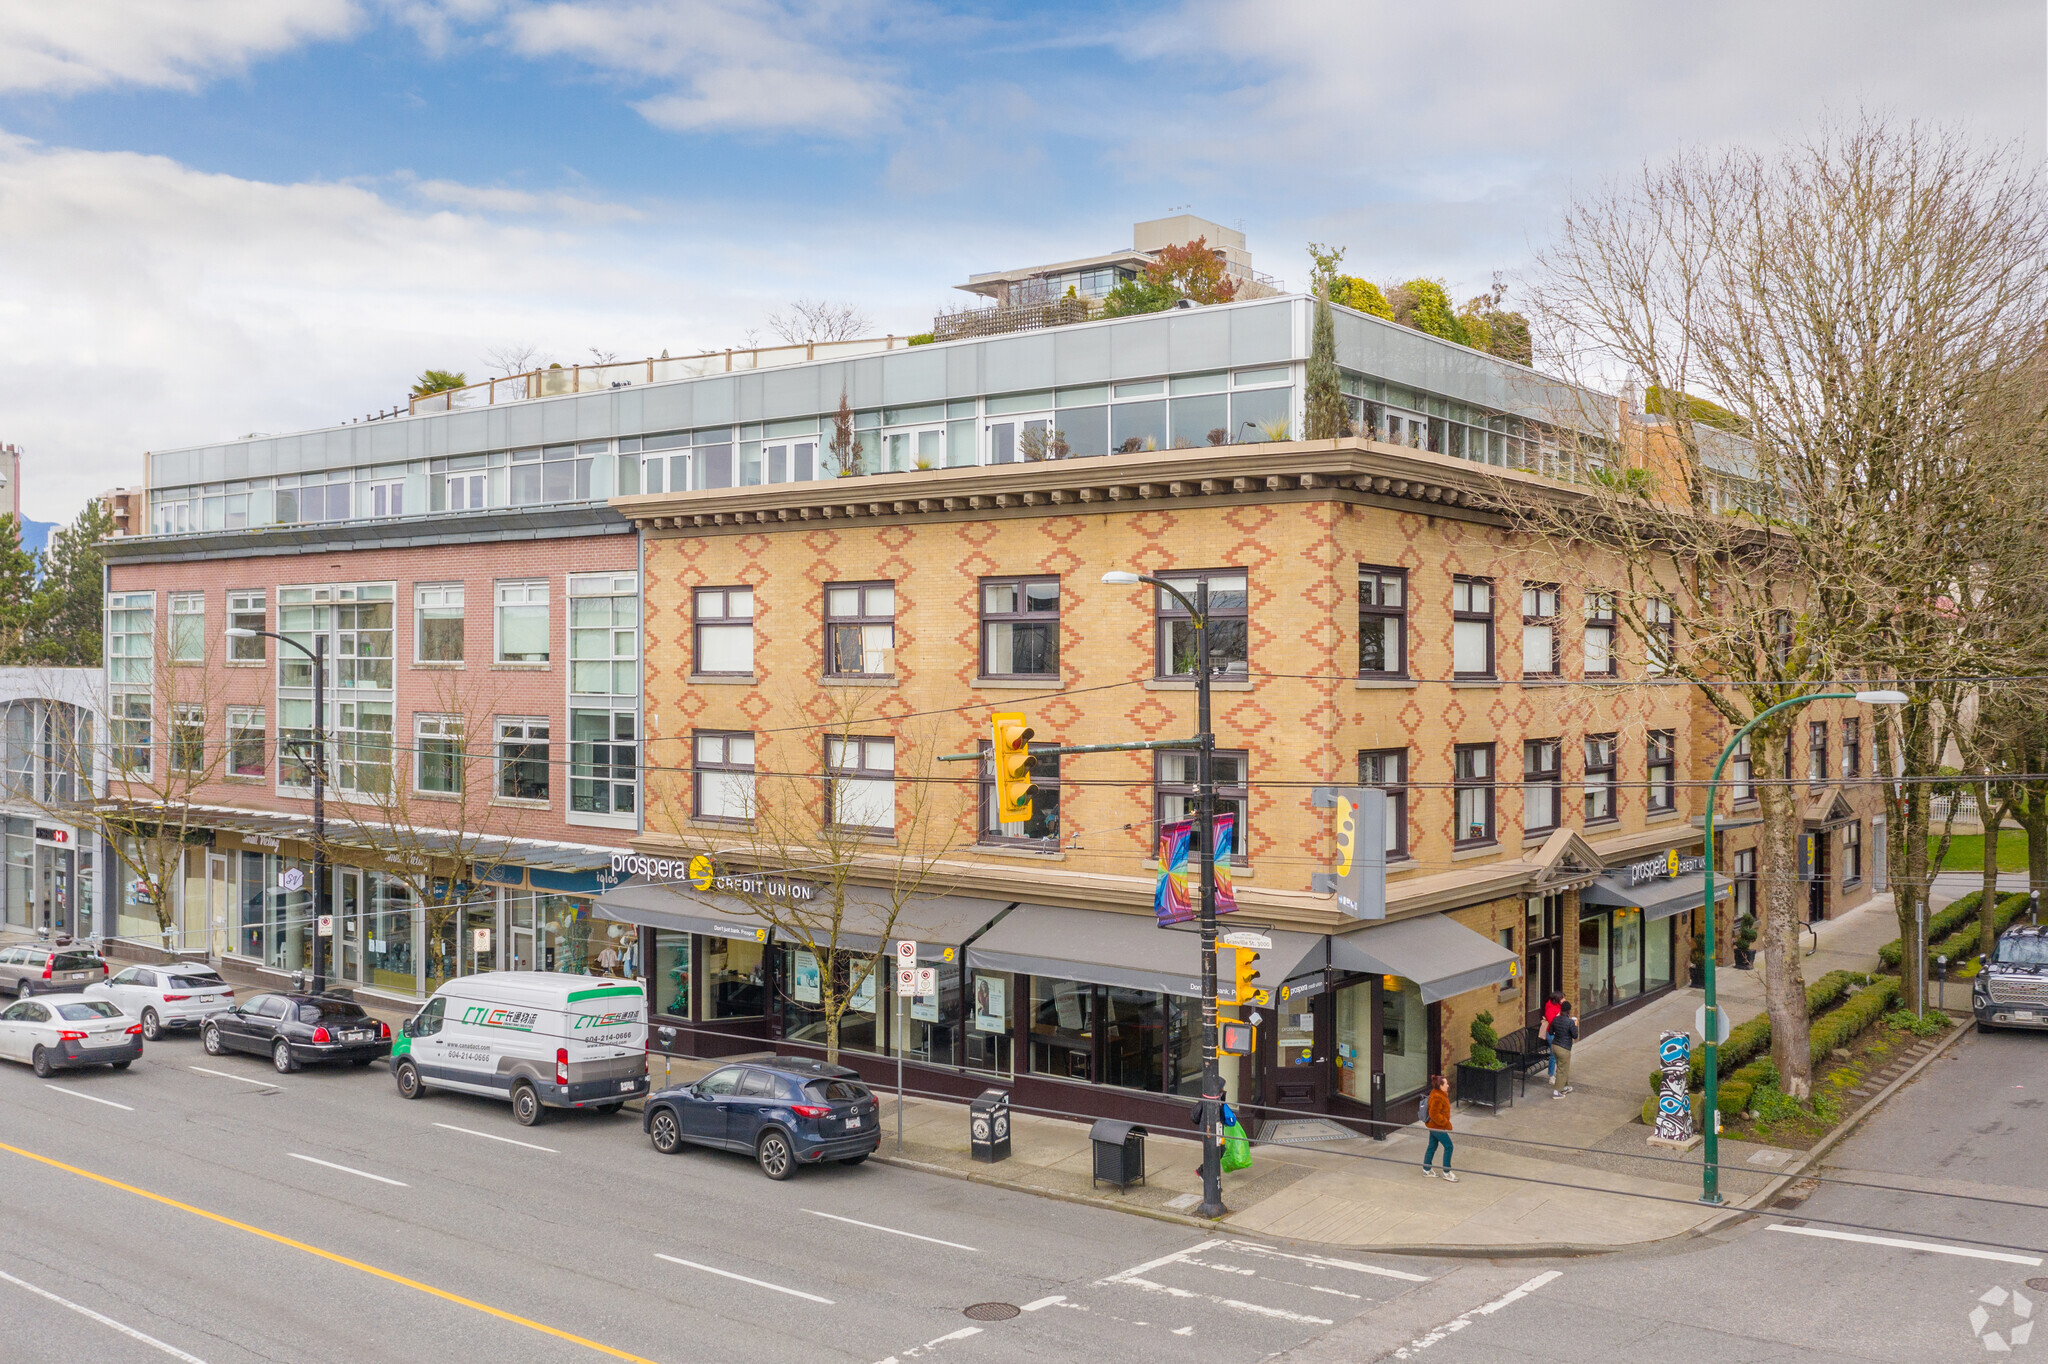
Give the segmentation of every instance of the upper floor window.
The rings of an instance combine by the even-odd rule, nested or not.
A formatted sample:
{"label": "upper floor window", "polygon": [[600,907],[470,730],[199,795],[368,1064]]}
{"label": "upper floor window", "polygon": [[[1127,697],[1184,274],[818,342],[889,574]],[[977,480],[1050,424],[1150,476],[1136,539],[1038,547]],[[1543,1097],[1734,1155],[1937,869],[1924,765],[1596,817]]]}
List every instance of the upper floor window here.
{"label": "upper floor window", "polygon": [[108,594],[106,647],[108,656],[108,683],[149,683],[153,676],[153,656],[155,595],[149,591]]}
{"label": "upper floor window", "polygon": [[415,659],[422,663],[442,663],[463,662],[465,655],[465,585],[458,583],[424,583],[416,586]]}
{"label": "upper floor window", "polygon": [[550,658],[549,622],[549,584],[547,579],[500,580],[496,585],[496,658],[499,663],[547,663]]}
{"label": "upper floor window", "polygon": [[1405,570],[1362,566],[1359,571],[1359,652],[1358,669],[1361,676],[1404,677],[1406,668],[1405,626],[1406,622]]}
{"label": "upper floor window", "polygon": [[1862,764],[1860,717],[1849,717],[1842,720],[1842,773],[1845,778],[1860,777]]}
{"label": "upper floor window", "polygon": [[1808,782],[1815,787],[1825,784],[1828,777],[1828,722],[1822,721],[1809,721],[1808,754]]}
{"label": "upper floor window", "polygon": [[[1199,589],[1206,581],[1210,667],[1212,675],[1248,677],[1248,577],[1243,569],[1231,569],[1167,575],[1162,578],[1193,602],[1199,603]],[[1160,588],[1156,591],[1157,671],[1159,677],[1194,677],[1197,666],[1197,636],[1190,613],[1172,593]]]}
{"label": "upper floor window", "polygon": [[985,579],[981,583],[982,675],[990,677],[1057,678],[1059,671],[1060,586],[1058,577]]}
{"label": "upper floor window", "polygon": [[1612,734],[1587,735],[1584,740],[1584,819],[1589,825],[1617,818],[1615,798],[1616,782],[1616,736]]}
{"label": "upper floor window", "polygon": [[1729,759],[1729,775],[1730,799],[1733,804],[1742,804],[1757,799],[1754,781],[1754,762],[1751,745],[1751,736],[1745,735],[1737,742],[1735,750]]}
{"label": "upper floor window", "polygon": [[1676,631],[1672,602],[1667,598],[1650,598],[1644,605],[1646,644],[1645,670],[1648,675],[1656,676],[1668,673],[1675,666],[1676,650]]}
{"label": "upper floor window", "polygon": [[226,714],[228,737],[228,774],[234,777],[263,778],[267,770],[267,734],[264,708],[260,706],[229,706]]}
{"label": "upper floor window", "polygon": [[201,592],[173,592],[169,597],[171,658],[177,662],[198,662],[204,659],[205,629],[205,594]]}
{"label": "upper floor window", "polygon": [[497,739],[498,796],[509,799],[547,801],[550,795],[550,725],[546,717],[501,717],[496,721]]}
{"label": "upper floor window", "polygon": [[[475,454],[448,458],[445,462],[437,462],[437,468],[429,475],[429,495],[434,504],[432,510],[462,511],[483,509],[489,505],[487,491],[489,476],[486,469],[487,455]],[[501,479],[504,472],[502,468],[498,472]]]}
{"label": "upper floor window", "polygon": [[393,755],[393,704],[389,702],[346,700],[336,704],[337,725],[335,761],[336,787],[341,790],[376,796],[390,793]]}
{"label": "upper floor window", "polygon": [[172,707],[171,725],[170,770],[190,776],[205,772],[208,767],[205,742],[206,714],[204,706],[197,704],[177,704]]}
{"label": "upper floor window", "polygon": [[1408,855],[1409,839],[1408,828],[1407,749],[1399,748],[1361,752],[1358,756],[1358,781],[1361,786],[1378,788],[1386,793],[1387,821],[1385,832],[1385,852],[1390,860]]}
{"label": "upper floor window", "polygon": [[1789,663],[1795,644],[1795,618],[1790,610],[1777,610],[1771,614],[1771,641],[1769,650],[1772,661],[1781,667]]}
{"label": "upper floor window", "polygon": [[693,670],[700,675],[751,675],[754,669],[754,601],[751,587],[696,588],[693,599],[694,633]]}
{"label": "upper floor window", "polygon": [[[267,628],[266,595],[263,590],[239,590],[228,593],[228,628],[261,631]],[[228,658],[230,662],[261,662],[267,659],[267,638],[260,634],[247,637],[230,636],[228,642]]]}
{"label": "upper floor window", "polygon": [[895,596],[893,581],[861,584],[835,584],[825,588],[826,674],[836,676],[889,676],[893,671]]}
{"label": "upper floor window", "polygon": [[419,792],[460,796],[464,789],[467,762],[464,747],[464,722],[460,715],[420,714],[415,716],[416,756],[414,770],[414,785]]}
{"label": "upper floor window", "polygon": [[[324,636],[331,681],[339,689],[389,690],[393,685],[393,585],[372,583],[279,588],[278,632],[308,651],[316,650]],[[278,686],[307,689],[312,683],[312,662],[299,648],[280,649]]]}
{"label": "upper floor window", "polygon": [[1059,841],[1059,757],[1057,753],[1039,754],[1038,749],[1057,747],[1053,744],[1033,745],[1034,756],[1031,779],[1034,790],[1031,815],[1027,820],[1004,823],[997,820],[998,806],[994,769],[988,740],[981,740],[980,747],[982,757],[980,766],[978,834],[983,843],[1026,843],[1043,846],[1049,851],[1056,849]]}
{"label": "upper floor window", "polygon": [[1560,589],[1554,584],[1525,584],[1522,595],[1523,636],[1522,641],[1522,673],[1524,677],[1555,677],[1560,671],[1558,618]]}
{"label": "upper floor window", "polygon": [[1675,810],[1675,730],[1658,730],[1649,732],[1646,742],[1647,807],[1652,814]]}
{"label": "upper floor window", "polygon": [[[350,519],[353,485],[345,471],[340,477],[341,481],[323,482],[304,481],[298,486],[279,486],[275,493],[276,516],[279,523],[342,521]],[[322,476],[306,475],[308,481]]]}
{"label": "upper floor window", "polygon": [[633,709],[575,709],[570,710],[571,811],[607,815],[631,815],[637,808],[637,717]]}
{"label": "upper floor window", "polygon": [[153,745],[152,704],[148,693],[116,693],[111,699],[110,735],[113,763],[123,774],[148,776],[152,769],[151,751]]}
{"label": "upper floor window", "polygon": [[1613,595],[1602,592],[1588,592],[1585,597],[1584,610],[1585,622],[1583,642],[1584,675],[1589,678],[1614,677],[1617,671],[1614,647],[1616,624]]}
{"label": "upper floor window", "polygon": [[1461,846],[1488,843],[1495,840],[1494,744],[1456,745],[1454,756],[1455,842]]}
{"label": "upper floor window", "polygon": [[568,582],[570,615],[569,634],[571,668],[570,691],[585,695],[633,696],[638,694],[639,620],[638,576],[632,573],[571,574]]}
{"label": "upper floor window", "polygon": [[[512,450],[509,459],[510,504],[514,506],[536,505],[588,500],[591,495],[591,479],[594,454],[585,454],[574,444]],[[608,449],[603,445],[595,445],[591,451]]]}
{"label": "upper floor window", "polygon": [[1525,740],[1523,761],[1524,833],[1533,833],[1554,829],[1561,821],[1561,743],[1555,739]]}
{"label": "upper floor window", "polygon": [[895,829],[894,739],[884,737],[828,736],[826,740],[827,804],[833,826],[843,829],[889,833]]}
{"label": "upper floor window", "polygon": [[1492,583],[1482,578],[1456,577],[1453,583],[1453,675],[1462,678],[1491,678],[1494,674],[1494,631]]}
{"label": "upper floor window", "polygon": [[1842,845],[1843,885],[1852,885],[1860,883],[1863,871],[1862,862],[1862,821],[1858,819],[1845,826],[1842,831]]}
{"label": "upper floor window", "polygon": [[693,736],[694,818],[742,823],[753,818],[755,791],[755,745],[752,733],[698,732]]}
{"label": "upper floor window", "polygon": [[358,516],[368,519],[377,519],[403,516],[405,512],[404,498],[405,482],[403,476],[366,482],[358,485]]}
{"label": "upper floor window", "polygon": [[[1199,798],[1199,758],[1194,752],[1162,751],[1156,755],[1155,782],[1155,816],[1159,824],[1198,820]],[[1232,815],[1234,826],[1230,854],[1233,865],[1249,863],[1248,798],[1248,752],[1244,750],[1217,750],[1213,755],[1213,775],[1216,791],[1214,816]],[[1201,852],[1198,840],[1192,846],[1199,857]]]}

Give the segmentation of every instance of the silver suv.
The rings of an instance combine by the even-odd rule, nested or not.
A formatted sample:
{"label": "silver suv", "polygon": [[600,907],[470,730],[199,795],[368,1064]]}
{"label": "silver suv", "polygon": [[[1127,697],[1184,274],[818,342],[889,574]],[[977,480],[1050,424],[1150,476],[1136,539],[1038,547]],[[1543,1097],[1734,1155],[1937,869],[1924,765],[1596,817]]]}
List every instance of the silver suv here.
{"label": "silver suv", "polygon": [[2048,1029],[2048,928],[2035,925],[2017,925],[2002,932],[1990,957],[1983,963],[1973,985],[1972,1006],[1979,1032],[2002,1028]]}
{"label": "silver suv", "polygon": [[21,997],[37,993],[78,991],[87,984],[97,984],[106,980],[108,973],[106,962],[90,947],[22,944],[0,950],[0,993]]}

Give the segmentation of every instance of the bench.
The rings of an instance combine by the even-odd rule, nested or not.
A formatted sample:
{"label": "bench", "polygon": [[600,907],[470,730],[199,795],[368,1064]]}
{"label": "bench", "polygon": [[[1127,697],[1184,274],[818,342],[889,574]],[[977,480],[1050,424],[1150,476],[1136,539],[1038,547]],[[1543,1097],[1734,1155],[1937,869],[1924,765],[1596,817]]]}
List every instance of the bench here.
{"label": "bench", "polygon": [[1535,1030],[1526,1027],[1500,1038],[1495,1049],[1505,1066],[1515,1072],[1522,1092],[1526,1092],[1526,1079],[1531,1072],[1547,1068],[1550,1049],[1547,1042],[1537,1036]]}

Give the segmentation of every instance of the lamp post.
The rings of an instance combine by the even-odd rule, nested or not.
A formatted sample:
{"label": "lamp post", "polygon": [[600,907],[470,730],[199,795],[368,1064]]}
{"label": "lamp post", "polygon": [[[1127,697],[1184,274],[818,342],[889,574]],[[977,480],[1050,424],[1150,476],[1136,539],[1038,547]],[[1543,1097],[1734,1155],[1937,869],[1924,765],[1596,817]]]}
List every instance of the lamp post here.
{"label": "lamp post", "polygon": [[313,664],[313,705],[314,725],[312,775],[312,815],[314,830],[313,972],[312,994],[325,993],[325,945],[318,929],[327,903],[327,867],[324,831],[324,682],[327,634],[323,631],[315,634],[313,649],[276,632],[232,626],[224,632],[231,638],[267,637],[299,649]]}
{"label": "lamp post", "polygon": [[1894,690],[1820,693],[1786,699],[1763,710],[1737,730],[1721,753],[1708,786],[1703,839],[1704,889],[1706,914],[1703,947],[1704,1018],[1703,1191],[1700,1202],[1717,1206],[1724,1201],[1718,1189],[1718,1097],[1717,1068],[1719,1021],[1716,991],[1714,856],[1714,821],[1719,786],[1725,765],[1738,746],[1764,720],[1777,712],[1822,700],[1852,700],[1871,705],[1901,705],[1909,701],[1905,694]]}
{"label": "lamp post", "polygon": [[1202,1006],[1202,1201],[1195,1213],[1204,1218],[1221,1218],[1226,1212],[1221,1193],[1221,1148],[1218,1129],[1222,1096],[1217,1047],[1218,1042],[1216,886],[1214,868],[1214,737],[1211,724],[1210,645],[1208,626],[1208,585],[1206,579],[1198,581],[1194,601],[1172,585],[1154,576],[1121,571],[1105,572],[1101,582],[1112,585],[1148,584],[1173,596],[1189,614],[1195,638],[1195,673],[1197,704],[1197,804],[1199,846],[1202,852],[1199,915],[1201,954]]}

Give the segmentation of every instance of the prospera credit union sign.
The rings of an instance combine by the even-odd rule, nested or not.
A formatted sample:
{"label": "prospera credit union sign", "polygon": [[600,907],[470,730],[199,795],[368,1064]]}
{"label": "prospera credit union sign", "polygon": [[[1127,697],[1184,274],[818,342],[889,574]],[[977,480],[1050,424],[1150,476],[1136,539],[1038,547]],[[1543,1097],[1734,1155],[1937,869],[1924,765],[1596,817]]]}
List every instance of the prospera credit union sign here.
{"label": "prospera credit union sign", "polygon": [[701,891],[716,891],[802,903],[817,899],[818,889],[815,884],[771,874],[720,872],[708,855],[700,854],[687,858],[653,858],[638,854],[612,853],[611,870],[617,877],[638,876],[660,883],[686,883]]}
{"label": "prospera credit union sign", "polygon": [[1704,870],[1706,864],[1704,856],[1681,857],[1674,848],[1662,857],[1649,859],[1626,865],[1623,870],[1631,888],[1652,880],[1669,879]]}

